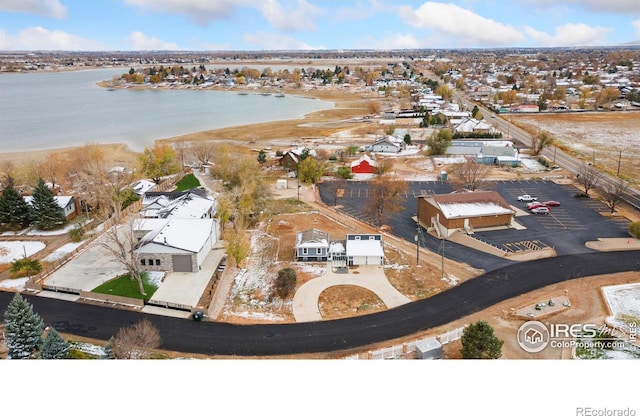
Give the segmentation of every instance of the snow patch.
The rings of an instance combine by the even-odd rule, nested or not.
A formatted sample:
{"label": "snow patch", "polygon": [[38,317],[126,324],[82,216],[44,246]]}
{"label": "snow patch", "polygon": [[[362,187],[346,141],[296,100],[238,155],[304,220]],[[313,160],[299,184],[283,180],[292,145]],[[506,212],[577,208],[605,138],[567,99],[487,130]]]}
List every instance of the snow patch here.
{"label": "snow patch", "polygon": [[76,243],[68,243],[59,248],[53,252],[43,259],[44,262],[54,262],[60,260],[64,258],[69,254],[73,252],[80,246],[85,242],[78,242]]}
{"label": "snow patch", "polygon": [[22,278],[1,280],[0,283],[0,288],[5,289],[9,289],[18,291],[22,291],[25,289],[25,285],[28,280],[27,276]]}
{"label": "snow patch", "polygon": [[601,289],[607,303],[613,315],[607,318],[607,324],[614,325],[628,333],[629,331],[629,319],[623,319],[626,317],[640,321],[640,282],[634,284],[630,284],[611,286],[606,286]]}
{"label": "snow patch", "polygon": [[45,248],[45,243],[34,241],[4,241],[0,243],[0,264],[5,264],[10,263],[18,259],[22,258],[26,255],[28,257],[40,251]]}

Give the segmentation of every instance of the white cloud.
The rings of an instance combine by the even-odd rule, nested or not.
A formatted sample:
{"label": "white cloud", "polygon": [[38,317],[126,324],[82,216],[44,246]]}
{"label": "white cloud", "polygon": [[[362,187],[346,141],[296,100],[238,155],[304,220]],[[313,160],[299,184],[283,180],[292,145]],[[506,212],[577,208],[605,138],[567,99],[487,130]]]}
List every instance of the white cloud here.
{"label": "white cloud", "polygon": [[248,44],[257,46],[255,49],[274,50],[316,50],[327,49],[322,46],[313,46],[292,37],[284,35],[260,31],[252,34],[244,34],[244,41]]}
{"label": "white cloud", "polygon": [[279,0],[266,0],[262,3],[261,10],[262,12],[271,25],[278,29],[285,30],[298,30],[311,29],[315,28],[314,18],[322,14],[321,9],[309,3],[305,0],[297,0],[297,8],[292,8],[289,3],[284,7]]}
{"label": "white cloud", "polygon": [[525,32],[534,42],[538,46],[552,47],[563,46],[601,46],[607,44],[607,34],[613,30],[610,28],[589,26],[581,23],[577,24],[569,23],[562,26],[556,27],[555,34],[551,35],[534,29],[530,27],[525,27]]}
{"label": "white cloud", "polygon": [[143,33],[138,31],[133,31],[128,38],[127,36],[127,41],[130,45],[132,50],[178,50],[180,49],[177,44],[169,42],[164,41],[160,39],[148,36]]}
{"label": "white cloud", "polygon": [[426,2],[415,11],[409,6],[399,8],[399,16],[414,27],[430,29],[436,32],[437,36],[446,37],[453,40],[454,46],[488,46],[511,45],[524,41],[524,36],[514,28],[479,15],[468,9],[462,8],[454,4],[449,4],[434,2]]}
{"label": "white cloud", "polygon": [[0,10],[15,12],[23,12],[35,14],[47,17],[51,17],[61,19],[67,16],[67,9],[61,4],[59,0],[2,0],[0,3]]}
{"label": "white cloud", "polygon": [[21,50],[104,50],[105,46],[99,42],[83,38],[58,30],[51,31],[39,26],[22,30],[15,35],[7,34],[4,32],[0,32],[0,49]]}

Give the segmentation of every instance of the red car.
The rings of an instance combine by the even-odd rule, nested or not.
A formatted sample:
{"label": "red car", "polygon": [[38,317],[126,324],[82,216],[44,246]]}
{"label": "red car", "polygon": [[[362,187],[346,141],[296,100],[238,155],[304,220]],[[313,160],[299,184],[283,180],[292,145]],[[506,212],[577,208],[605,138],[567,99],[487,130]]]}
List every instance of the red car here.
{"label": "red car", "polygon": [[537,208],[543,207],[547,207],[544,203],[538,202],[532,202],[527,204],[527,209],[531,210]]}
{"label": "red car", "polygon": [[560,206],[560,202],[551,200],[553,201],[547,201],[543,203],[544,206],[551,207]]}

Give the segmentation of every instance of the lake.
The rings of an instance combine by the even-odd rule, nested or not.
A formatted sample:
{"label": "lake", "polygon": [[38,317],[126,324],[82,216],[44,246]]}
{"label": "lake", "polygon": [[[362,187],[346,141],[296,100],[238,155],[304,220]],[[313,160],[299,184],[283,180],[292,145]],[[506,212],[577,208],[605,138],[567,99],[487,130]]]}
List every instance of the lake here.
{"label": "lake", "polygon": [[331,102],[288,95],[284,98],[256,94],[240,95],[235,91],[135,89],[120,89],[109,91],[96,85],[100,81],[109,79],[124,72],[123,68],[65,72],[37,73],[9,73],[0,75],[0,143],[2,152],[40,150],[83,145],[87,143],[126,143],[133,151],[141,151],[146,146],[153,146],[153,140],[213,129],[288,119],[300,119],[307,113],[328,109],[334,106]]}

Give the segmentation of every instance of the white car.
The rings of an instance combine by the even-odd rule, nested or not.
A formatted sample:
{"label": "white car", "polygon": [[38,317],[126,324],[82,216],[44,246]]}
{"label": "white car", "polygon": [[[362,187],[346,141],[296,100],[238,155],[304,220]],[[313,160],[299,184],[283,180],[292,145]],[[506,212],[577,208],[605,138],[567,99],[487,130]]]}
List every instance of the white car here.
{"label": "white car", "polygon": [[527,195],[521,195],[517,197],[517,199],[518,201],[529,202],[537,201],[537,197],[534,197],[530,195],[526,194]]}
{"label": "white car", "polygon": [[539,207],[531,209],[531,212],[534,214],[549,214],[550,211],[548,207]]}

